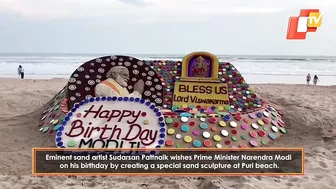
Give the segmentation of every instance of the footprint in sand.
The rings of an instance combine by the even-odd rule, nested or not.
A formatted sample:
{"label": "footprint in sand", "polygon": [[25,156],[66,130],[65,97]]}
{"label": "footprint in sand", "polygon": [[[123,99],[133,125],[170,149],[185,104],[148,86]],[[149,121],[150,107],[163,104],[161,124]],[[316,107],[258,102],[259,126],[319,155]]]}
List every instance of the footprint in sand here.
{"label": "footprint in sand", "polygon": [[324,178],[324,175],[316,174],[318,175],[314,175],[314,181],[319,181]]}
{"label": "footprint in sand", "polygon": [[321,161],[318,162],[321,167],[324,168],[328,168],[328,166],[325,162]]}
{"label": "footprint in sand", "polygon": [[281,180],[277,178],[274,178],[273,181],[276,182],[281,182]]}
{"label": "footprint in sand", "polygon": [[296,182],[300,179],[296,177],[291,177],[293,178],[289,178],[289,181],[292,182]]}
{"label": "footprint in sand", "polygon": [[294,186],[294,184],[290,182],[288,182],[287,181],[286,186],[291,186],[289,187]]}

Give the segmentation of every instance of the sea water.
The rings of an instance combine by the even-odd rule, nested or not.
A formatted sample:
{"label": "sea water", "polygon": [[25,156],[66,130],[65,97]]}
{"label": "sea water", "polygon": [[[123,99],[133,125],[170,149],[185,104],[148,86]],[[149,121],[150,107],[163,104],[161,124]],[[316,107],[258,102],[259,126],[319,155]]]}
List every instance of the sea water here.
{"label": "sea water", "polygon": [[[319,85],[336,85],[336,57],[323,57],[287,56],[270,56],[218,55],[220,62],[231,62],[239,71],[243,76],[248,84],[268,83],[304,84],[306,76],[309,72],[313,76],[318,74],[320,82]],[[22,65],[25,70],[25,78],[38,79],[63,78],[68,78],[77,67],[89,60],[102,56],[113,55],[113,53],[109,54],[0,54],[0,77],[18,78],[17,69],[18,65]],[[143,60],[182,60],[184,55],[147,55],[127,54],[130,56]]]}

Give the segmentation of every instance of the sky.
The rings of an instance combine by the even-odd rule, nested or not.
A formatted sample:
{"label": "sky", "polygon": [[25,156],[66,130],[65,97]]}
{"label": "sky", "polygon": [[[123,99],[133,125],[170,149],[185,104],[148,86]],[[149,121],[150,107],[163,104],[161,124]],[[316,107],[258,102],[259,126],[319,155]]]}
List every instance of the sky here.
{"label": "sky", "polygon": [[[336,0],[330,0],[204,0],[0,0],[0,53],[119,53],[136,54],[186,54],[196,51],[207,51],[215,54],[242,55],[309,55],[336,56]],[[299,15],[300,9],[307,8],[319,9],[323,14],[322,27],[315,33],[308,33],[306,40],[294,41],[286,40],[286,35],[289,17]]]}

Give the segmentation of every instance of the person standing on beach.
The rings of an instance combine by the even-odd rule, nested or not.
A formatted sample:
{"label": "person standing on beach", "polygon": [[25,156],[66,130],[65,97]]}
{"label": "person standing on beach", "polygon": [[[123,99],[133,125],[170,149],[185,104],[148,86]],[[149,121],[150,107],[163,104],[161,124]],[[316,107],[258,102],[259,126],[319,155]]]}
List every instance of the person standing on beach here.
{"label": "person standing on beach", "polygon": [[22,66],[20,65],[19,64],[18,71],[19,77],[21,77],[21,79],[24,79],[24,70]]}
{"label": "person standing on beach", "polygon": [[319,80],[318,76],[316,75],[315,74],[313,81],[314,85],[316,85]]}
{"label": "person standing on beach", "polygon": [[308,85],[310,84],[311,76],[309,72],[308,75],[306,77],[306,81]]}

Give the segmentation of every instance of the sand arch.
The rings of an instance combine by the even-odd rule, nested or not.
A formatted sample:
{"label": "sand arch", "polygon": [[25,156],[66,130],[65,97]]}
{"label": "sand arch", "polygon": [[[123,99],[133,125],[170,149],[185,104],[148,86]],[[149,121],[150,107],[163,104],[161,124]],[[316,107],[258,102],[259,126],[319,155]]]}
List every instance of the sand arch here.
{"label": "sand arch", "polygon": [[[72,74],[66,87],[54,97],[44,111],[39,125],[40,131],[54,135],[56,132],[56,147],[80,147],[80,140],[85,140],[82,146],[97,147],[93,144],[103,143],[105,147],[152,147],[153,144],[146,146],[147,137],[152,135],[152,141],[155,141],[155,147],[181,148],[188,147],[195,147],[240,148],[265,146],[271,141],[276,139],[287,132],[284,127],[285,123],[282,119],[282,113],[277,110],[268,102],[257,95],[250,87],[239,72],[230,62],[219,62],[215,55],[205,52],[197,52],[187,55],[182,61],[158,60],[139,60],[135,58],[126,56],[107,56],[94,59],[83,64]],[[114,67],[118,68],[118,73],[125,68],[129,71],[119,73],[129,75],[130,87],[126,86],[126,93],[115,96],[96,96],[94,91],[99,84],[108,79],[106,73]],[[114,141],[115,146],[107,146],[105,141],[101,141],[102,131],[111,125],[110,131],[117,129],[117,133],[110,132],[108,138]],[[136,84],[140,79],[144,80],[144,89],[141,96],[127,96],[136,92]],[[64,134],[72,132],[81,127],[88,130],[86,134],[72,134],[70,138]],[[123,90],[120,88],[111,86],[108,90]],[[122,81],[115,78],[111,83],[122,83]],[[86,112],[93,112],[88,117],[84,116]],[[133,116],[135,121],[126,120]],[[149,107],[148,111],[140,112]],[[95,128],[91,125],[101,125]],[[154,119],[157,115],[158,120]]]}

